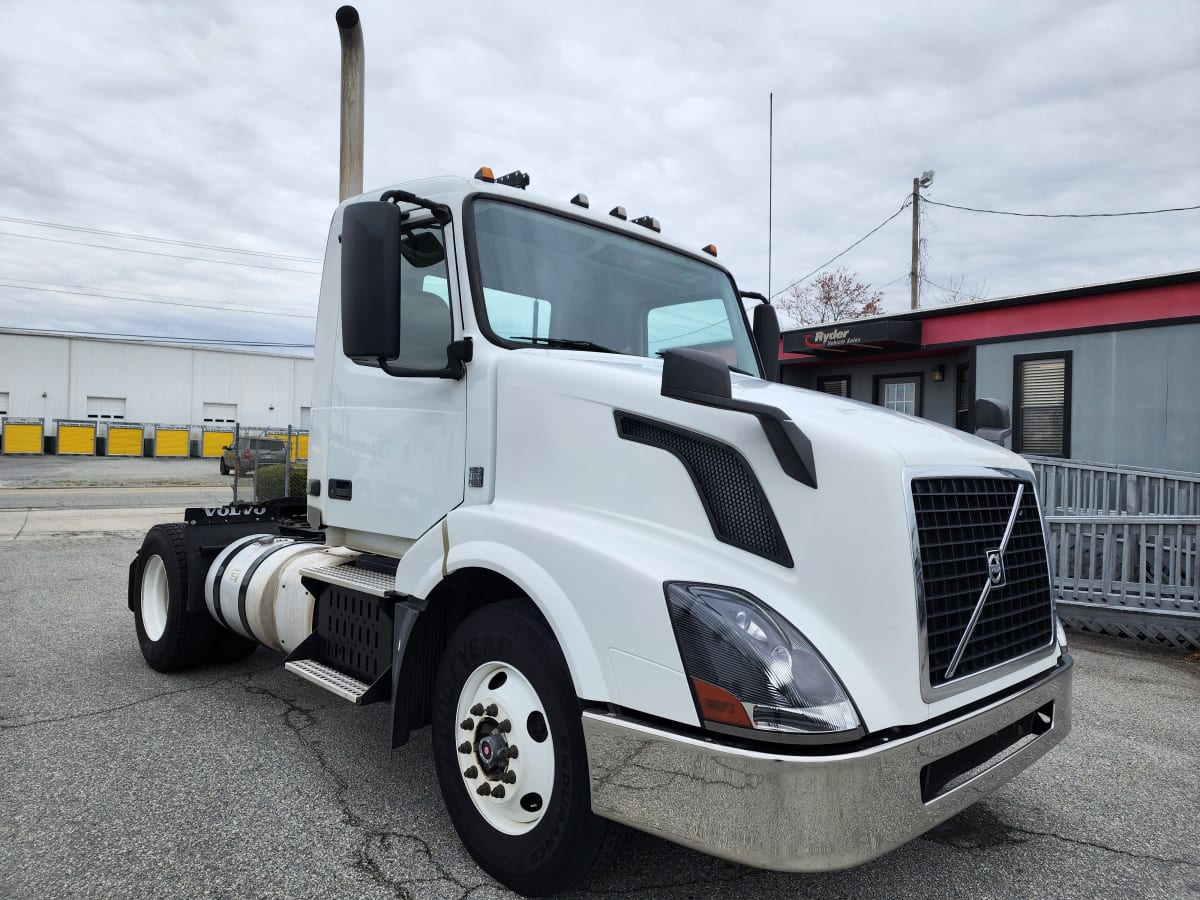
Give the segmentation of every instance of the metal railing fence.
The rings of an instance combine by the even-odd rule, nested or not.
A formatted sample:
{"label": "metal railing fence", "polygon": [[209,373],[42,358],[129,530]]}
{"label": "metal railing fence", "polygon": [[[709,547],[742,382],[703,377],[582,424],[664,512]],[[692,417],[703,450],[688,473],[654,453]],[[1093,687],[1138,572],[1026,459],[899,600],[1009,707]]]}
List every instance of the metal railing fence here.
{"label": "metal railing fence", "polygon": [[1045,515],[1143,515],[1200,516],[1200,474],[1033,456],[1029,456]]}

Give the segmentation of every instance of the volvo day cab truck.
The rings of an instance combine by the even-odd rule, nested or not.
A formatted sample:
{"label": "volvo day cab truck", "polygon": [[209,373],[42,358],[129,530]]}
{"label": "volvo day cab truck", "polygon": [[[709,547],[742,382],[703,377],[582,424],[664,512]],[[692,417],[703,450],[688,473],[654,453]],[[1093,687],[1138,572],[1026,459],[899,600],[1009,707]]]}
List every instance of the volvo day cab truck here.
{"label": "volvo day cab truck", "polygon": [[975,437],[878,408],[777,383],[778,327],[769,304],[755,306],[752,325],[733,277],[712,256],[665,240],[656,222],[528,194],[526,175],[440,177],[350,196],[336,208],[329,231],[318,314],[307,496],[271,506],[188,511],[183,522],[152,528],[130,568],[129,602],[146,662],[166,672],[262,647],[286,654],[286,670],[350,702],[384,708],[395,747],[427,725],[446,810],[470,854],[496,879],[528,896],[559,893],[607,861],[627,826],[736,862],[777,870],[814,871],[852,867],[903,844],[1014,778],[1070,732],[1072,664],[1051,596],[1045,534],[1030,468],[1021,458]]}

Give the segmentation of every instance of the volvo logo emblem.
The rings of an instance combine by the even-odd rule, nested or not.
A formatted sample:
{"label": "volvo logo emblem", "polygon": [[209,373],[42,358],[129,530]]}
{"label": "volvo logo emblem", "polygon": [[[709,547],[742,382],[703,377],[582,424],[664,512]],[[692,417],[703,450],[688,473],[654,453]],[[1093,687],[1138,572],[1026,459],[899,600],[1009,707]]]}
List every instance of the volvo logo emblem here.
{"label": "volvo logo emblem", "polygon": [[991,586],[996,587],[1004,586],[1005,581],[1005,575],[1002,556],[1000,550],[993,550],[986,553],[988,577]]}

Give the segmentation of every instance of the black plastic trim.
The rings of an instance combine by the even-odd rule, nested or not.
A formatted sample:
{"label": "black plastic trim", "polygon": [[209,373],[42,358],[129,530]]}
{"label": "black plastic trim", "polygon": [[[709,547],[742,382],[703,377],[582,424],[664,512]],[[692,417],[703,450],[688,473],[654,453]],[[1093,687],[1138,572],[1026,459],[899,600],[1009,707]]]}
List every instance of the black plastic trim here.
{"label": "black plastic trim", "polygon": [[[715,538],[719,541],[788,568],[794,565],[787,543],[768,499],[750,463],[736,447],[706,435],[668,423],[618,409],[613,411],[618,438],[663,450],[674,456],[684,467],[692,481]],[[704,488],[703,481],[690,460],[666,444],[626,434],[622,426],[626,420],[672,433],[691,441],[716,447],[731,454],[742,466],[767,518],[760,524],[771,533],[779,552],[772,554],[723,533],[713,501]],[[739,516],[743,516],[743,511],[736,511]]]}
{"label": "black plastic trim", "polygon": [[[817,489],[816,469],[811,440],[785,412],[773,406],[732,398],[727,365],[721,357],[704,351],[680,348],[665,351],[661,394],[666,397],[705,406],[754,415],[758,419],[782,469],[792,478],[812,488]],[[715,382],[723,378],[723,383],[718,386]]]}

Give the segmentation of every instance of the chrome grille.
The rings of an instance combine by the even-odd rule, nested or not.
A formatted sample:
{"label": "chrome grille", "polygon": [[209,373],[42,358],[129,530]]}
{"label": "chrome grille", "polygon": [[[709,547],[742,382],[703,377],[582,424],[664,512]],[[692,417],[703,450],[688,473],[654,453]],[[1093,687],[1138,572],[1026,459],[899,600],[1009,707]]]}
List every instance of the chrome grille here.
{"label": "chrome grille", "polygon": [[[917,531],[924,604],[929,683],[932,688],[988,669],[1049,645],[1054,632],[1045,543],[1033,484],[1002,477],[942,477],[913,479],[911,488]],[[1002,577],[992,583],[976,624],[951,677],[947,671],[989,580],[988,556],[1000,547],[1021,483],[1024,487],[1011,536],[1004,551]]]}

